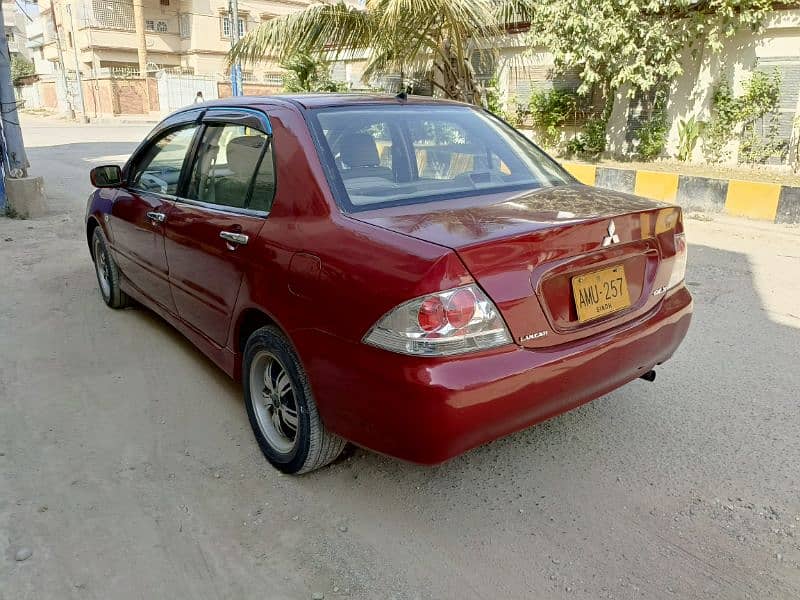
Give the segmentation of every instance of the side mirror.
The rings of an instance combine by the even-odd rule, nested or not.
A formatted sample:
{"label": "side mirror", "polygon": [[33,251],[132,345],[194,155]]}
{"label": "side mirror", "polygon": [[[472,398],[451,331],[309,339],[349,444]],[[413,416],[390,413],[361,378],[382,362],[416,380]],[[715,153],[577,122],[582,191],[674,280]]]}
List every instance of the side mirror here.
{"label": "side mirror", "polygon": [[90,179],[93,186],[99,188],[104,188],[117,187],[122,185],[122,171],[120,167],[116,165],[106,165],[93,168],[90,172]]}

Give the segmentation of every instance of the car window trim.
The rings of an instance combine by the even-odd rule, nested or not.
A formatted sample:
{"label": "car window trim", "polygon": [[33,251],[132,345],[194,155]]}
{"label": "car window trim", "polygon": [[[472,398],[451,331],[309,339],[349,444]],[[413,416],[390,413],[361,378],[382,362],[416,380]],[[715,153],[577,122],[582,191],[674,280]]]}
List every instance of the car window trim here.
{"label": "car window trim", "polygon": [[246,208],[241,208],[205,202],[182,197],[174,197],[173,200],[177,203],[189,205],[210,210],[215,212],[265,218],[269,217],[270,211],[262,211]]}
{"label": "car window trim", "polygon": [[271,123],[267,114],[262,111],[254,109],[239,107],[211,107],[204,112],[200,120],[204,123],[231,124],[232,125],[243,125],[260,131],[271,138],[273,132]]}

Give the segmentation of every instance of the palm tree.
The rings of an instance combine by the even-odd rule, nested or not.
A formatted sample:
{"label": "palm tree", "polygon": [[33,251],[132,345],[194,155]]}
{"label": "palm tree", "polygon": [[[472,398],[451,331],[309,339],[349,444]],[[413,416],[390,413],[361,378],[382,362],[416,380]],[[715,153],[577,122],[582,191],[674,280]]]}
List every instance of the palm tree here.
{"label": "palm tree", "polygon": [[339,0],[335,2],[317,2],[300,11],[266,21],[242,38],[230,53],[229,60],[251,63],[270,57],[284,63],[298,54],[333,60],[368,55],[364,76],[368,80],[380,74],[424,74],[444,97],[480,104],[480,90],[470,60],[473,50],[482,49],[484,53],[496,53],[493,42],[511,24],[529,21],[534,0],[367,0],[365,8],[359,8]]}

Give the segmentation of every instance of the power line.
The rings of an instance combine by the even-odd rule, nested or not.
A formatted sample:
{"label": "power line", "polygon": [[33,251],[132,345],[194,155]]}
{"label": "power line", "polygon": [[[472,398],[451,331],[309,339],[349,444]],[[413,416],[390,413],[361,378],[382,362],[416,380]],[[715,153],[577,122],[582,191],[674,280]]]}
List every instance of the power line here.
{"label": "power line", "polygon": [[34,20],[26,11],[24,7],[20,4],[19,0],[15,0],[15,2],[17,6],[24,15],[30,22],[34,22]]}

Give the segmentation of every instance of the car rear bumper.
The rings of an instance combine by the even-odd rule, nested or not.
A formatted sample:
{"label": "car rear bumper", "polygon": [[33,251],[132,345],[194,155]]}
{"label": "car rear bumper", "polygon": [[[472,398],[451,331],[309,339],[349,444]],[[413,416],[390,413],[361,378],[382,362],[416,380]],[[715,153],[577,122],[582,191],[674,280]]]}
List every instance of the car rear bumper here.
{"label": "car rear bumper", "polygon": [[578,342],[549,349],[531,350],[515,347],[502,351],[444,359],[433,359],[402,356],[357,343],[342,347],[343,340],[307,333],[296,338],[325,424],[334,432],[369,449],[417,463],[434,464],[458,455],[469,449],[561,414],[618,388],[668,359],[684,338],[691,320],[692,298],[683,285],[664,298],[657,311],[613,331]]}

